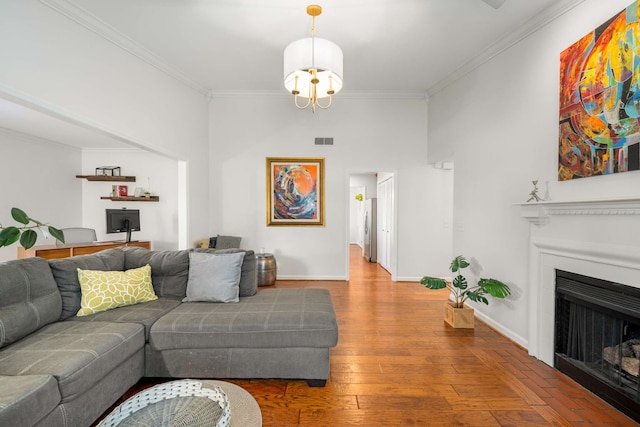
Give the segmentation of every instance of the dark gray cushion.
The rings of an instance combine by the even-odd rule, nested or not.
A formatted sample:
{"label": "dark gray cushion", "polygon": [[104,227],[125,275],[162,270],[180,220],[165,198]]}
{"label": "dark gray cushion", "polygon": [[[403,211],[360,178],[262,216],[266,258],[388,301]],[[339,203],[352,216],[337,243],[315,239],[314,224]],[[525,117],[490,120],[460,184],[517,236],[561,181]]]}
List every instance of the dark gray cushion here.
{"label": "dark gray cushion", "polygon": [[49,260],[49,265],[62,296],[62,314],[60,319],[63,320],[76,315],[81,306],[81,290],[78,278],[77,268],[85,270],[116,271],[124,271],[124,252],[119,248],[114,248],[92,254],[60,259]]}
{"label": "dark gray cushion", "polygon": [[193,251],[217,254],[225,254],[243,252],[245,253],[244,259],[241,268],[241,275],[239,287],[239,296],[242,297],[252,296],[256,294],[258,290],[257,282],[256,259],[255,252],[252,250],[245,250],[236,248],[228,249],[198,248]]}
{"label": "dark gray cushion", "polygon": [[36,375],[51,374],[56,378],[63,403],[71,401],[90,390],[97,383],[125,361],[135,356],[143,357],[142,350],[144,346],[144,331],[142,325],[131,323],[97,322],[85,322],[67,321],[49,324],[19,341],[0,350],[0,375]]}
{"label": "dark gray cushion", "polygon": [[337,344],[338,331],[334,309],[329,292],[325,289],[310,289],[270,289],[259,291],[256,296],[240,298],[240,302],[233,304],[199,303],[184,303],[161,318],[152,326],[149,343],[154,350],[210,348],[229,348],[332,347]]}
{"label": "dark gray cushion", "polygon": [[41,258],[28,258],[0,263],[0,348],[17,341],[40,328],[59,319],[62,307],[61,296],[47,261]]}
{"label": "dark gray cushion", "polygon": [[0,426],[25,427],[34,425],[55,409],[60,402],[61,398],[56,380],[50,375],[22,375],[18,376],[0,376]]}
{"label": "dark gray cushion", "polygon": [[155,292],[158,297],[166,297],[170,298],[181,299],[186,296],[186,290],[188,275],[189,263],[188,250],[164,251],[152,251],[142,248],[127,247],[123,250],[125,254],[125,269],[137,268],[149,264],[151,267],[152,281]]}
{"label": "dark gray cushion", "polygon": [[161,297],[156,300],[129,306],[125,306],[87,316],[76,317],[75,315],[67,320],[73,321],[90,321],[88,322],[102,321],[126,323],[137,323],[143,325],[145,329],[145,340],[148,342],[151,325],[161,317],[180,304],[178,300]]}
{"label": "dark gray cushion", "polygon": [[219,249],[223,249],[240,248],[241,237],[231,236],[223,236],[218,234],[216,239],[216,243],[215,248]]}

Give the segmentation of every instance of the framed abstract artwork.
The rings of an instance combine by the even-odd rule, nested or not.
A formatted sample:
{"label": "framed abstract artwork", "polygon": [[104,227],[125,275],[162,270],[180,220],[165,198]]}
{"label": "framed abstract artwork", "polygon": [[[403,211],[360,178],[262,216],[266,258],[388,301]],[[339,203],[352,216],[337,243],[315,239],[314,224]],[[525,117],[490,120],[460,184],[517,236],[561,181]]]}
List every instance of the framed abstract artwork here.
{"label": "framed abstract artwork", "polygon": [[324,226],[324,158],[266,158],[267,201],[267,226]]}
{"label": "framed abstract artwork", "polygon": [[559,130],[558,181],[640,170],[640,42],[639,1],[634,1],[631,5],[583,37],[560,54],[560,97]]}

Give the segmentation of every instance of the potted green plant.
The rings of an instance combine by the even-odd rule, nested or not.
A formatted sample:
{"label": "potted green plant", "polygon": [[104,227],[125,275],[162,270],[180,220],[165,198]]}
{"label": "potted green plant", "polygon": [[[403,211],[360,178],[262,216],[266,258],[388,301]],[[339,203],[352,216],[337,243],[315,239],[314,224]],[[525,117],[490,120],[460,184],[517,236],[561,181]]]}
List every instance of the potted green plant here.
{"label": "potted green plant", "polygon": [[61,230],[43,223],[30,217],[22,210],[15,207],[11,209],[11,217],[21,225],[17,226],[4,226],[0,223],[0,247],[9,246],[18,241],[26,250],[35,245],[38,235],[34,229],[40,229],[45,235],[49,234],[57,240],[64,243],[64,234]]}
{"label": "potted green plant", "polygon": [[455,274],[451,282],[441,278],[426,276],[422,278],[420,283],[429,289],[435,290],[447,288],[450,290],[453,301],[448,301],[445,307],[445,321],[453,327],[466,328],[473,328],[474,322],[474,315],[473,308],[465,307],[465,301],[470,300],[476,302],[480,302],[488,305],[487,295],[499,298],[504,298],[510,295],[511,291],[508,285],[498,280],[490,278],[480,278],[475,286],[470,287],[466,278],[462,273],[463,269],[467,268],[470,264],[463,255],[459,255],[453,259],[449,268],[451,272]]}

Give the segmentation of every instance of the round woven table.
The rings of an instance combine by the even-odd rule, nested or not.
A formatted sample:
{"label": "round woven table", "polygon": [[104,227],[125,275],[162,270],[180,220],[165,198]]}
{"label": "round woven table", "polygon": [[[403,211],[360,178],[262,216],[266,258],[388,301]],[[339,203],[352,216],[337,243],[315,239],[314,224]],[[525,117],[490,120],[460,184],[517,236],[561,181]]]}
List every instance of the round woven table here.
{"label": "round woven table", "polygon": [[261,409],[251,394],[235,384],[214,380],[186,380],[165,382],[144,390],[123,402],[98,424],[98,427],[137,427],[162,426],[253,427],[262,427]]}
{"label": "round woven table", "polygon": [[262,427],[262,419],[260,407],[252,395],[242,388],[234,384],[227,382],[215,380],[202,380],[203,387],[212,386],[218,386],[224,391],[228,398],[231,408],[231,416],[230,427]]}

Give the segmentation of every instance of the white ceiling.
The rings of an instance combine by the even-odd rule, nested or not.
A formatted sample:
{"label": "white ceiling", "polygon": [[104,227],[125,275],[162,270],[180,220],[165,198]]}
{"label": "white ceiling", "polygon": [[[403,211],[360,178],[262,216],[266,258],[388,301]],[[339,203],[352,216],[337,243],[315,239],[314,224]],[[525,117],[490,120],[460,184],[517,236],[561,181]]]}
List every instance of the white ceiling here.
{"label": "white ceiling", "polygon": [[[508,0],[497,10],[478,0],[320,0],[324,11],[316,20],[316,36],[329,39],[341,47],[344,54],[344,91],[426,91],[453,71],[556,1],[552,0]],[[214,90],[283,90],[283,50],[291,41],[310,36],[311,19],[306,13],[306,6],[314,0],[72,0],[79,6],[186,74],[205,87]]]}
{"label": "white ceiling", "polygon": [[[323,14],[316,19],[316,36],[328,39],[338,44],[344,52],[344,91],[431,92],[457,72],[511,38],[524,36],[523,28],[539,26],[552,9],[578,2],[574,0],[508,0],[497,10],[480,0],[322,0]],[[306,6],[313,1],[282,0],[51,0],[72,6],[108,34],[117,34],[128,43],[158,59],[170,70],[204,91],[284,91],[282,56],[284,48],[292,41],[309,36],[311,19],[306,13]],[[0,127],[11,127],[11,121],[24,122],[23,129],[35,128],[31,122],[44,114],[35,112],[36,117],[26,118],[28,111],[20,110],[7,119],[1,113]],[[91,147],[85,135],[80,134],[69,138],[47,131],[45,137],[81,147]],[[2,102],[0,110],[6,112],[10,106]],[[102,145],[106,141],[100,140],[92,143]]]}
{"label": "white ceiling", "polygon": [[10,133],[14,132],[79,148],[86,149],[119,148],[131,147],[130,145],[92,129],[80,126],[7,100],[0,98],[0,130]]}

